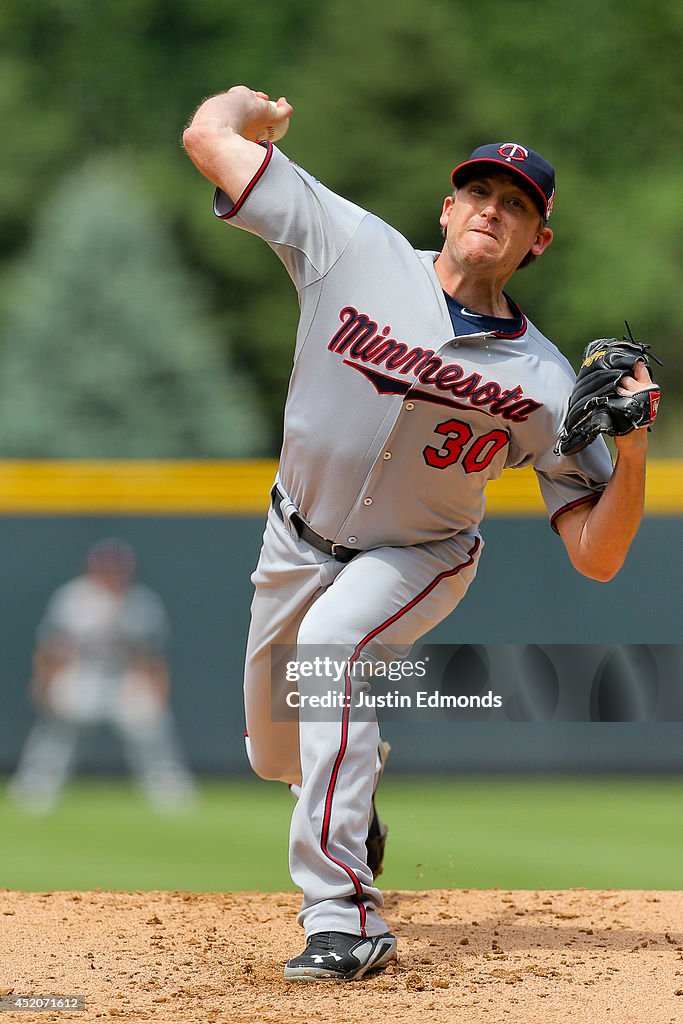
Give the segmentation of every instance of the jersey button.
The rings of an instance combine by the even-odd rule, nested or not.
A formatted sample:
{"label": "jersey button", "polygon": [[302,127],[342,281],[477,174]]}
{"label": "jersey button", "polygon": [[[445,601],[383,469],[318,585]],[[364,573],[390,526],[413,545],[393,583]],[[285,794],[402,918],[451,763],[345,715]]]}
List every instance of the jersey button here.
{"label": "jersey button", "polygon": [[347,542],[350,544],[354,544],[357,543],[358,539],[357,537],[352,535],[347,538]]}
{"label": "jersey button", "polygon": [[389,451],[387,451],[383,453],[383,459],[387,461],[391,459],[393,454]]}
{"label": "jersey button", "polygon": [[409,410],[413,410],[415,406],[413,402],[407,402],[405,405],[405,409],[411,411]]}
{"label": "jersey button", "polygon": [[366,497],[363,501],[364,506],[369,506],[373,504],[373,499],[370,497]]}

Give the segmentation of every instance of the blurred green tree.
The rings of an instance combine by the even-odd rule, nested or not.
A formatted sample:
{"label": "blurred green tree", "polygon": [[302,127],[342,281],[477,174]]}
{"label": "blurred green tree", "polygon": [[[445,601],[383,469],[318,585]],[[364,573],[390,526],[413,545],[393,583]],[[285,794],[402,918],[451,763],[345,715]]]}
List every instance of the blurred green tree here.
{"label": "blurred green tree", "polygon": [[620,332],[626,315],[637,333],[653,341],[666,364],[660,374],[667,396],[653,441],[658,444],[672,407],[670,395],[682,392],[683,349],[672,294],[683,243],[680,95],[683,91],[683,6],[667,0],[595,1],[467,0],[382,0],[321,4],[306,0],[262,0],[256,8],[217,0],[125,0],[100,6],[83,0],[6,0],[0,7],[0,31],[6,56],[0,67],[0,116],[8,126],[0,188],[0,253],[15,256],[28,239],[37,195],[91,154],[116,149],[130,153],[144,189],[154,196],[189,262],[201,273],[213,309],[242,366],[258,379],[269,422],[269,448],[275,451],[292,355],[297,308],[285,270],[262,243],[216,223],[210,212],[212,186],[200,179],[178,145],[182,128],[202,97],[240,82],[290,98],[297,111],[282,149],[336,190],[391,222],[420,248],[439,247],[437,215],[453,163],[483,141],[518,139],[549,156],[558,169],[558,197],[552,221],[557,240],[538,265],[513,281],[512,292],[533,319],[575,362],[588,337]]}
{"label": "blurred green tree", "polygon": [[98,158],[71,175],[51,193],[40,217],[34,244],[12,278],[0,352],[0,455],[7,457],[228,457],[262,455],[267,443],[265,424],[252,389],[222,350],[197,281],[183,269],[158,212],[139,194],[133,172],[118,159]]}

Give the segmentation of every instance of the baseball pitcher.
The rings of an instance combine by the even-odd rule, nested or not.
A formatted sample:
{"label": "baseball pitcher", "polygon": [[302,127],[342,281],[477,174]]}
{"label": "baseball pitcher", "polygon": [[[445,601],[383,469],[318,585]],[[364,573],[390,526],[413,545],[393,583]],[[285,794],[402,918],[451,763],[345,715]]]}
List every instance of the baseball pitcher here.
{"label": "baseball pitcher", "polygon": [[[299,922],[306,932],[306,948],[285,965],[286,979],[355,979],[386,966],[396,955],[396,940],[382,917],[383,899],[374,877],[379,873],[384,832],[376,814],[373,798],[385,756],[376,721],[354,716],[355,695],[369,677],[355,668],[406,655],[414,643],[455,609],[475,576],[482,549],[480,531],[486,483],[506,469],[533,465],[552,525],[578,572],[607,581],[618,571],[639,525],[643,504],[647,431],[640,428],[654,418],[659,394],[649,375],[645,346],[638,347],[605,394],[612,401],[633,395],[638,413],[625,431],[620,417],[615,468],[600,432],[611,432],[609,415],[569,453],[555,450],[576,377],[568,362],[504,290],[513,272],[539,258],[553,241],[548,223],[555,197],[555,170],[544,158],[516,141],[483,145],[452,171],[452,188],[436,212],[444,238],[441,251],[417,251],[395,228],[333,192],[275,148],[294,112],[291,103],[239,85],[202,103],[184,134],[184,148],[201,173],[216,186],[214,209],[221,221],[260,236],[283,262],[297,291],[300,313],[284,420],[283,446],[257,568],[244,682],[249,761],[257,774],[289,784],[296,796],[290,839],[290,871],[303,896]],[[336,713],[321,720],[277,721],[286,686],[270,656],[273,644],[300,650],[330,648],[345,655],[344,696]],[[301,678],[299,699],[320,690],[321,678]]]}

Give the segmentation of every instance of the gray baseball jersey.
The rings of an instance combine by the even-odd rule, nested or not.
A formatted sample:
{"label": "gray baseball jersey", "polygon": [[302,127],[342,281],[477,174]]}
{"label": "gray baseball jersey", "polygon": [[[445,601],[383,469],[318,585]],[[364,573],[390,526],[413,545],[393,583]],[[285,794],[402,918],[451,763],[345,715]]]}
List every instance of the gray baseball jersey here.
{"label": "gray baseball jersey", "polygon": [[[333,644],[350,659],[391,657],[403,651],[455,608],[474,575],[482,544],[478,527],[485,510],[484,485],[508,467],[534,466],[552,523],[566,509],[597,498],[612,473],[611,458],[602,438],[572,458],[555,457],[552,448],[575,376],[567,361],[512,303],[513,319],[494,320],[457,305],[443,291],[434,268],[435,252],[418,252],[396,229],[334,193],[268,143],[261,168],[235,203],[218,189],[214,202],[217,216],[264,239],[284,263],[298,291],[300,314],[278,474],[278,516],[270,511],[257,571],[244,684],[250,763],[264,777],[303,784],[291,827],[290,868],[304,895],[300,920],[309,935],[325,929],[376,935],[387,929],[379,914],[383,902],[365,863],[364,845],[375,773],[378,732],[376,723],[357,722],[342,710],[337,723],[301,722],[297,728],[273,721],[273,708],[286,688],[271,676],[271,644]],[[345,566],[303,543],[291,518],[295,511],[322,538],[362,551]]]}

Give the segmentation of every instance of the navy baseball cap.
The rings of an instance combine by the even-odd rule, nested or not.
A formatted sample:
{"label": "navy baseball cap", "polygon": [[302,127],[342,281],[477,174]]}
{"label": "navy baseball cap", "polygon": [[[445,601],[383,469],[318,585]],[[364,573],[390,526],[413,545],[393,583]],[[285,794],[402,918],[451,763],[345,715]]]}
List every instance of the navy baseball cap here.
{"label": "navy baseball cap", "polygon": [[499,169],[515,174],[521,179],[520,183],[536,202],[545,221],[547,221],[552,211],[555,195],[555,172],[553,166],[537,153],[518,143],[509,142],[488,144],[475,149],[469,159],[455,167],[452,173],[452,183],[456,188],[463,184],[476,173],[479,165],[494,165]]}
{"label": "navy baseball cap", "polygon": [[132,573],[135,568],[136,561],[134,552],[131,546],[124,541],[114,537],[109,537],[96,542],[89,550],[87,556],[88,567],[102,569],[116,568]]}

